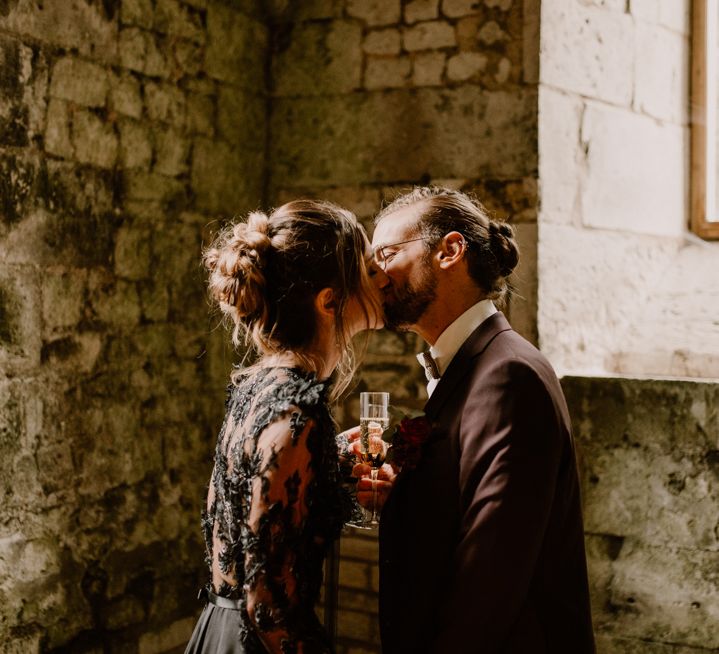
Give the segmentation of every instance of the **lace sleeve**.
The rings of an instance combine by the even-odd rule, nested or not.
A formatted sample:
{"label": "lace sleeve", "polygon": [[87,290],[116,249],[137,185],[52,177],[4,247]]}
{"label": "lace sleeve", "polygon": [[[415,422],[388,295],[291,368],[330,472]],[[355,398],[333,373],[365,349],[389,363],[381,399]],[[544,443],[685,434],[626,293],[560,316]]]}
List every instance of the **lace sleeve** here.
{"label": "lace sleeve", "polygon": [[247,601],[247,611],[257,634],[268,651],[286,654],[290,652],[321,652],[316,646],[317,634],[309,633],[320,624],[307,620],[300,605],[298,583],[295,573],[297,553],[303,551],[304,526],[308,517],[307,495],[314,478],[307,441],[316,424],[311,420],[304,420],[299,412],[295,411],[269,424],[260,434],[253,454],[256,472],[252,482],[249,517],[245,542],[245,590]]}

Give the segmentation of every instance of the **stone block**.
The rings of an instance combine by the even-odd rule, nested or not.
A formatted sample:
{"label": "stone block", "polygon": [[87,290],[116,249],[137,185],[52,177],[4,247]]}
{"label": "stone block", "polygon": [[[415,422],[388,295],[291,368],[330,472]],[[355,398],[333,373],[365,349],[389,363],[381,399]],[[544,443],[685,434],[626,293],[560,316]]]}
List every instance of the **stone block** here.
{"label": "stone block", "polygon": [[399,88],[408,85],[411,76],[412,64],[410,58],[406,56],[396,58],[378,57],[367,56],[364,77],[364,85],[367,90],[374,90],[388,88]]}
{"label": "stone block", "polygon": [[157,0],[154,19],[154,29],[159,32],[168,34],[175,37],[185,38],[200,42],[204,41],[205,35],[202,22],[202,14],[177,0]]}
{"label": "stone block", "polygon": [[478,34],[482,21],[482,17],[478,15],[470,15],[457,20],[455,27],[457,46],[460,51],[477,51],[478,47]]}
{"label": "stone block", "polygon": [[139,26],[148,29],[152,28],[153,24],[153,19],[154,13],[152,0],[122,0],[120,15],[120,20],[122,24]]}
{"label": "stone block", "polygon": [[408,24],[412,24],[420,21],[433,20],[439,18],[439,0],[413,0],[404,6],[404,21]]}
{"label": "stone block", "polygon": [[509,36],[500,26],[496,21],[488,21],[482,25],[477,34],[477,37],[480,43],[486,46],[492,46],[500,42],[508,40]]}
{"label": "stone block", "polygon": [[196,93],[189,93],[187,97],[187,128],[190,133],[213,137],[215,130],[215,98],[210,95],[204,95]]}
{"label": "stone block", "polygon": [[70,132],[70,112],[67,103],[61,100],[51,99],[48,105],[47,114],[46,129],[44,137],[44,148],[47,153],[64,158],[72,158],[74,155],[74,149],[71,141]]}
{"label": "stone block", "polygon": [[273,58],[272,66],[275,95],[282,96],[323,95],[333,93],[345,93],[357,89],[360,84],[362,65],[361,49],[362,31],[359,25],[351,21],[334,21],[330,22],[297,24],[292,31],[289,47]]}
{"label": "stone block", "polygon": [[449,23],[442,21],[429,21],[404,29],[403,34],[403,44],[405,49],[410,52],[421,50],[430,50],[456,46],[456,39],[454,27]]}
{"label": "stone block", "polygon": [[413,75],[412,82],[414,86],[441,86],[443,75],[445,68],[446,55],[442,52],[422,52],[415,55],[413,62]]}
{"label": "stone block", "polygon": [[34,198],[34,191],[36,187],[37,171],[37,162],[30,157],[8,155],[0,157],[0,235],[3,235],[4,227],[12,226],[24,218]]}
{"label": "stone block", "polygon": [[178,39],[173,37],[169,37],[170,55],[168,58],[168,62],[171,68],[170,75],[173,80],[180,79],[183,77],[192,77],[201,75],[204,63],[204,48],[203,44],[184,39]]}
{"label": "stone block", "polygon": [[46,55],[11,38],[0,38],[0,106],[0,145],[15,147],[25,147],[34,136],[43,132],[45,128],[44,124],[47,98],[47,83],[48,75]]}
{"label": "stone block", "polygon": [[46,273],[42,288],[42,300],[43,334],[47,336],[74,326],[80,322],[85,304],[85,273],[81,271],[67,271],[55,273]]}
{"label": "stone block", "polygon": [[325,19],[342,17],[343,7],[344,0],[310,0],[299,4],[294,8],[296,21]]}
{"label": "stone block", "polygon": [[636,30],[637,47],[635,62],[635,88],[633,105],[636,110],[662,120],[678,124],[685,124],[688,118],[687,114],[688,106],[686,100],[689,96],[689,46],[685,37],[656,26],[649,26],[638,24]]}
{"label": "stone block", "polygon": [[186,193],[184,184],[176,179],[155,173],[150,173],[140,170],[131,170],[124,173],[123,178],[123,188],[127,200],[136,200],[148,202],[161,202],[165,204],[173,203],[179,199],[184,198]]}
{"label": "stone block", "polygon": [[80,55],[111,64],[117,55],[117,37],[118,21],[114,20],[117,9],[117,3],[107,4],[99,3],[73,2],[69,3],[65,0],[47,0],[41,3],[30,0],[18,0],[11,3],[0,12],[0,27],[6,32],[24,35],[45,44],[71,50],[77,50]]}
{"label": "stone block", "polygon": [[[487,93],[475,87],[467,86],[456,89],[430,89],[396,90],[366,96],[278,99],[275,103],[270,128],[272,133],[271,156],[274,163],[274,184],[284,188],[389,183],[399,180],[452,177],[523,177],[536,166],[536,94],[522,90]],[[332,116],[333,121],[316,121],[317,115]],[[457,133],[464,134],[461,140],[456,139]],[[313,143],[312,149],[306,146],[308,140]]]}
{"label": "stone block", "polygon": [[365,36],[362,47],[364,52],[371,55],[399,55],[401,48],[401,41],[399,29],[394,28],[388,28],[369,31]]}
{"label": "stone block", "polygon": [[559,92],[543,85],[539,92],[539,128],[538,132],[539,164],[539,175],[541,182],[540,218],[542,222],[575,222],[581,220],[580,211],[580,189],[585,173],[585,154],[581,147],[580,132],[584,103],[574,95]]}
{"label": "stone block", "polygon": [[[488,8],[492,9],[496,8],[502,11],[509,11],[513,4],[513,0],[484,0],[485,4]],[[606,0],[610,2],[620,3],[619,2],[625,3],[625,0]],[[621,8],[624,9],[624,7]]]}
{"label": "stone block", "polygon": [[190,141],[175,129],[161,130],[155,131],[155,154],[154,171],[167,176],[173,177],[182,175],[189,170]]}
{"label": "stone block", "polygon": [[121,166],[126,169],[140,168],[144,170],[148,170],[152,160],[152,141],[149,129],[143,123],[130,120],[123,120],[118,123],[120,132],[120,142],[119,157]]}
{"label": "stone block", "polygon": [[0,270],[0,364],[6,372],[18,371],[36,367],[40,361],[41,335],[42,330],[41,319],[41,305],[40,290],[34,275],[30,269],[16,266],[10,267],[2,266]]}
{"label": "stone block", "polygon": [[379,545],[376,538],[367,538],[354,535],[343,536],[341,543],[341,555],[343,559],[351,559],[374,563],[378,560]]}
{"label": "stone block", "polygon": [[[91,332],[82,332],[69,336],[65,336],[45,341],[42,348],[41,357],[42,362],[47,368],[55,371],[63,368],[74,373],[88,373],[92,371],[99,357],[102,347],[102,337],[99,333]],[[73,472],[73,466],[71,453],[65,445],[52,444],[38,451],[37,457],[43,459],[53,469],[52,473],[45,473],[42,469],[39,479],[46,492],[53,492],[62,489],[64,484],[58,482],[57,476],[59,471],[59,479],[65,479],[68,472]]]}
{"label": "stone block", "polygon": [[119,44],[118,46],[121,65],[127,69],[141,73],[145,71],[145,64],[148,46],[148,42],[151,37],[148,32],[134,27],[121,30],[119,36]]}
{"label": "stone block", "polygon": [[136,281],[150,277],[151,254],[150,241],[150,233],[145,229],[137,229],[130,227],[122,227],[117,231],[114,257],[115,271],[119,278]]}
{"label": "stone block", "polygon": [[193,189],[196,195],[198,209],[211,212],[223,211],[232,214],[242,213],[249,208],[256,206],[257,199],[261,197],[263,153],[242,152],[222,142],[215,142],[204,139],[197,139],[193,148],[191,177]]}
{"label": "stone block", "polygon": [[449,58],[447,62],[447,76],[450,81],[459,82],[463,82],[471,79],[486,69],[488,60],[486,56],[478,52],[462,52]]}
{"label": "stone block", "polygon": [[374,632],[372,622],[372,617],[364,612],[352,611],[340,609],[338,612],[337,623],[337,635],[341,638],[349,638],[361,641],[371,639]]}
{"label": "stone block", "polygon": [[109,326],[127,329],[138,324],[140,317],[140,305],[135,284],[119,280],[115,283],[108,283],[109,280],[99,280],[95,277],[91,277],[89,285],[91,305],[99,321]]}
{"label": "stone block", "polygon": [[[611,577],[601,579],[606,586],[607,604],[595,606],[594,620],[600,631],[622,637],[651,639],[710,650],[719,646],[719,633],[715,627],[719,609],[716,567],[719,562],[719,553],[680,549],[651,547],[633,539],[620,540],[613,554],[616,558],[610,563]],[[588,561],[591,576],[595,566],[595,559]]]}
{"label": "stone block", "polygon": [[267,136],[266,127],[268,106],[266,98],[238,89],[227,87],[222,87],[218,96],[218,108],[216,125],[220,136],[229,142],[246,150],[255,152],[264,151]]}
{"label": "stone block", "polygon": [[[566,3],[542,3],[541,23],[543,27],[541,81],[554,87],[618,105],[628,106],[631,102],[633,91],[633,69],[628,63],[634,59],[635,45],[634,25],[631,15],[606,11],[576,2]],[[566,56],[567,51],[574,54],[570,57]]]}
{"label": "stone block", "polygon": [[145,320],[152,322],[165,321],[167,318],[169,307],[169,294],[167,288],[162,284],[150,281],[138,285],[142,310],[142,315]]}
{"label": "stone block", "polygon": [[660,124],[648,117],[637,115],[626,110],[591,104],[584,112],[581,129],[581,142],[586,154],[587,175],[581,191],[581,212],[583,223],[591,227],[677,237],[685,231],[685,213],[687,149],[687,134],[681,127]]}
{"label": "stone block", "polygon": [[170,84],[147,82],[144,89],[145,105],[148,117],[152,120],[169,124],[179,129],[183,129],[186,123],[186,98],[182,90]]}
{"label": "stone block", "polygon": [[50,89],[51,97],[63,99],[81,105],[91,107],[101,107],[105,105],[109,87],[108,72],[101,66],[71,57],[66,57],[57,61],[53,68]]}
{"label": "stone block", "polygon": [[170,61],[170,56],[176,49],[175,41],[174,37],[166,37],[147,32],[145,44],[145,57],[143,71],[145,75],[152,77],[157,77],[166,79],[173,76],[173,80],[180,76],[174,69]]}
{"label": "stone block", "polygon": [[109,107],[112,112],[138,119],[141,117],[143,108],[140,83],[135,77],[128,75],[113,75],[111,78]]}
{"label": "stone block", "polygon": [[469,15],[474,14],[478,12],[481,4],[481,0],[442,0],[442,13],[449,18],[460,18]]}
{"label": "stone block", "polygon": [[364,590],[369,589],[370,584],[369,569],[369,565],[363,562],[359,562],[346,560],[340,560],[339,583],[340,587],[353,588]]}
{"label": "stone block", "polygon": [[264,69],[268,42],[267,27],[258,21],[218,3],[213,3],[208,7],[207,18],[207,47],[205,59],[205,68],[208,75],[214,79],[234,83],[242,87],[258,92],[265,89]]}
{"label": "stone block", "polygon": [[347,0],[346,5],[347,14],[353,18],[357,18],[363,21],[369,26],[397,24],[401,18],[401,13],[400,0]]}
{"label": "stone block", "polygon": [[659,23],[669,29],[686,36],[689,36],[691,31],[691,22],[690,18],[691,10],[691,2],[688,0],[659,0]]}
{"label": "stone block", "polygon": [[77,110],[73,113],[72,122],[71,137],[77,161],[104,168],[113,168],[117,160],[118,148],[118,139],[113,125],[107,122],[97,115],[88,110]]}

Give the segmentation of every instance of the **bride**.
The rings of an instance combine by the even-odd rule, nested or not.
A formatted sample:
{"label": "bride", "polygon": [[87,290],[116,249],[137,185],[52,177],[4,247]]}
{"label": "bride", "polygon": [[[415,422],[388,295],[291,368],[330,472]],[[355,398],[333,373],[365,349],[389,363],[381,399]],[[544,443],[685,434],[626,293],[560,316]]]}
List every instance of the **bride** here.
{"label": "bride", "polygon": [[[382,327],[381,306],[372,276],[383,274],[372,261],[368,239],[352,213],[326,202],[294,201],[268,215],[258,212],[222,231],[204,254],[211,295],[234,325],[233,341],[250,340],[259,357],[252,367],[235,369],[228,393],[225,418],[219,434],[202,523],[210,581],[201,593],[207,601],[185,653],[330,653],[330,643],[314,611],[321,587],[323,559],[351,510],[352,502],[340,486],[335,426],[327,405],[347,387],[355,368],[351,337],[361,330]],[[329,377],[336,370],[335,383],[330,387]]]}

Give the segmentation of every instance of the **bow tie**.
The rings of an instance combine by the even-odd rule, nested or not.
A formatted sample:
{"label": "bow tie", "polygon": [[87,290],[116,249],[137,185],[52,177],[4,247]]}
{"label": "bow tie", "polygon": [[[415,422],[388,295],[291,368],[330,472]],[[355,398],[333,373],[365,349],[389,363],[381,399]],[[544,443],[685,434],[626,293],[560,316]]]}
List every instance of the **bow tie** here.
{"label": "bow tie", "polygon": [[422,353],[423,365],[425,370],[425,374],[428,381],[435,379],[439,379],[441,376],[436,362],[428,350]]}

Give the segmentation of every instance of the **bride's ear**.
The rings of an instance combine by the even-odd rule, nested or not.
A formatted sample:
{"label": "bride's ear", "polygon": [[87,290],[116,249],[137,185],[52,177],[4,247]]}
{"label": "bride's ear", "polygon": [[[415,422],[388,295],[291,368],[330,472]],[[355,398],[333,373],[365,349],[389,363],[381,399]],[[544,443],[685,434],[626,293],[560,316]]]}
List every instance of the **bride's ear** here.
{"label": "bride's ear", "polygon": [[314,302],[315,309],[320,317],[327,318],[334,320],[336,311],[336,303],[335,294],[332,288],[326,287],[319,291],[316,296]]}

